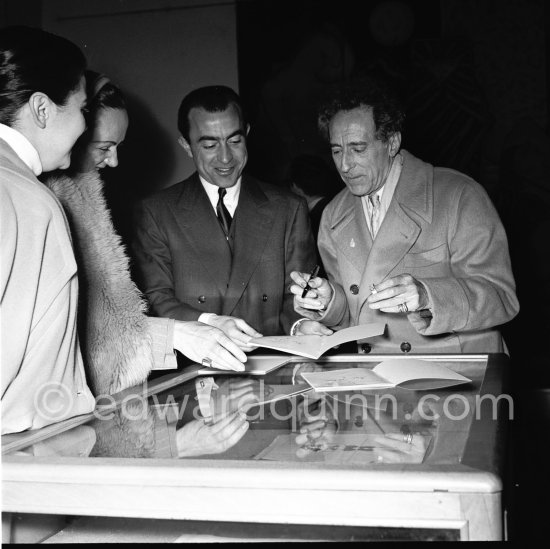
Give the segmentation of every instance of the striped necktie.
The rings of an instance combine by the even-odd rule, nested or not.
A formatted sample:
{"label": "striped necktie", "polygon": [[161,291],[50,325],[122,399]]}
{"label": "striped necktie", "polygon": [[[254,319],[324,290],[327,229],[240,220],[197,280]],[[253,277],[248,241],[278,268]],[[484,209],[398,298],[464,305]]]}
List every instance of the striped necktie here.
{"label": "striped necktie", "polygon": [[218,190],[219,199],[216,207],[216,211],[218,219],[226,238],[229,238],[229,233],[231,225],[232,218],[224,203],[224,197],[227,192],[225,188],[220,187]]}
{"label": "striped necktie", "polygon": [[373,196],[369,196],[368,199],[371,206],[371,230],[372,238],[375,238],[379,228],[380,224],[380,210],[381,204],[380,197],[377,193]]}

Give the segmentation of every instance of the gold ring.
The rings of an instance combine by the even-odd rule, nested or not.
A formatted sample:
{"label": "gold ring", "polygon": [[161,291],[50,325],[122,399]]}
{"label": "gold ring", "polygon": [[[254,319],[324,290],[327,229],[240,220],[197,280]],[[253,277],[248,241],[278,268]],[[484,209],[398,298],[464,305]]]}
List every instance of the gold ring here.
{"label": "gold ring", "polygon": [[211,367],[212,365],[212,359],[208,358],[203,358],[201,362],[202,366],[207,367]]}
{"label": "gold ring", "polygon": [[408,444],[412,444],[413,438],[413,434],[409,432],[409,433],[404,434],[403,441]]}
{"label": "gold ring", "polygon": [[408,311],[408,307],[405,301],[404,303],[398,304],[398,308],[399,312],[403,313],[407,313]]}

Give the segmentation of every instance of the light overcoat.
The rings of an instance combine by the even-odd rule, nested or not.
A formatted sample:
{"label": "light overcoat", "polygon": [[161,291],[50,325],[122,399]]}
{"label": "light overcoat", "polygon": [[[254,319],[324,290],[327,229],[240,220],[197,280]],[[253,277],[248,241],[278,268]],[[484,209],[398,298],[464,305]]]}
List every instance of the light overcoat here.
{"label": "light overcoat", "polygon": [[[386,335],[368,341],[372,353],[398,353],[409,348],[411,353],[454,353],[499,352],[505,349],[497,327],[511,320],[519,310],[505,232],[497,213],[484,189],[469,177],[450,169],[435,167],[402,150],[404,159],[402,171],[387,213],[373,243],[364,215],[361,200],[345,189],[325,208],[318,238],[319,250],[328,276],[335,289],[335,295],[321,321],[329,326],[342,327],[375,321],[387,323]],[[392,314],[370,309],[366,301],[370,294],[370,286],[406,272],[423,283],[427,290],[432,311]]]}

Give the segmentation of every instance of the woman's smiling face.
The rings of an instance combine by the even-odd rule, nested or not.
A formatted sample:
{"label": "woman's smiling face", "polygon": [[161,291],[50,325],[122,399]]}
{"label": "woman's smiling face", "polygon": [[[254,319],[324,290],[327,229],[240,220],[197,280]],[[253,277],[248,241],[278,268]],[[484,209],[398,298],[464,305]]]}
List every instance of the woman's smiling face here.
{"label": "woman's smiling face", "polygon": [[118,164],[118,148],[125,138],[128,126],[128,117],[126,109],[100,108],[96,114],[94,129],[90,140],[84,152],[83,159],[79,171],[83,172],[87,172],[108,167],[115,168]]}

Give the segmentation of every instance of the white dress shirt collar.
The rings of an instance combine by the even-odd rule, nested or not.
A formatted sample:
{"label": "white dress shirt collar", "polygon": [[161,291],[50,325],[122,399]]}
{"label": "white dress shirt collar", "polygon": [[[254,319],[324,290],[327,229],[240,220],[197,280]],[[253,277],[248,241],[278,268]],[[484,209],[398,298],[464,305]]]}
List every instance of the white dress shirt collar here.
{"label": "white dress shirt collar", "polygon": [[[237,207],[241,188],[242,175],[233,186],[226,189],[227,192],[224,198],[224,203],[231,216],[234,217],[235,211]],[[215,212],[219,198],[218,191],[219,187],[210,183],[199,175],[200,182],[205,190]]]}
{"label": "white dress shirt collar", "polygon": [[38,152],[26,137],[18,131],[7,125],[0,123],[0,137],[7,142],[17,155],[32,171],[37,176],[42,173],[42,164]]}

